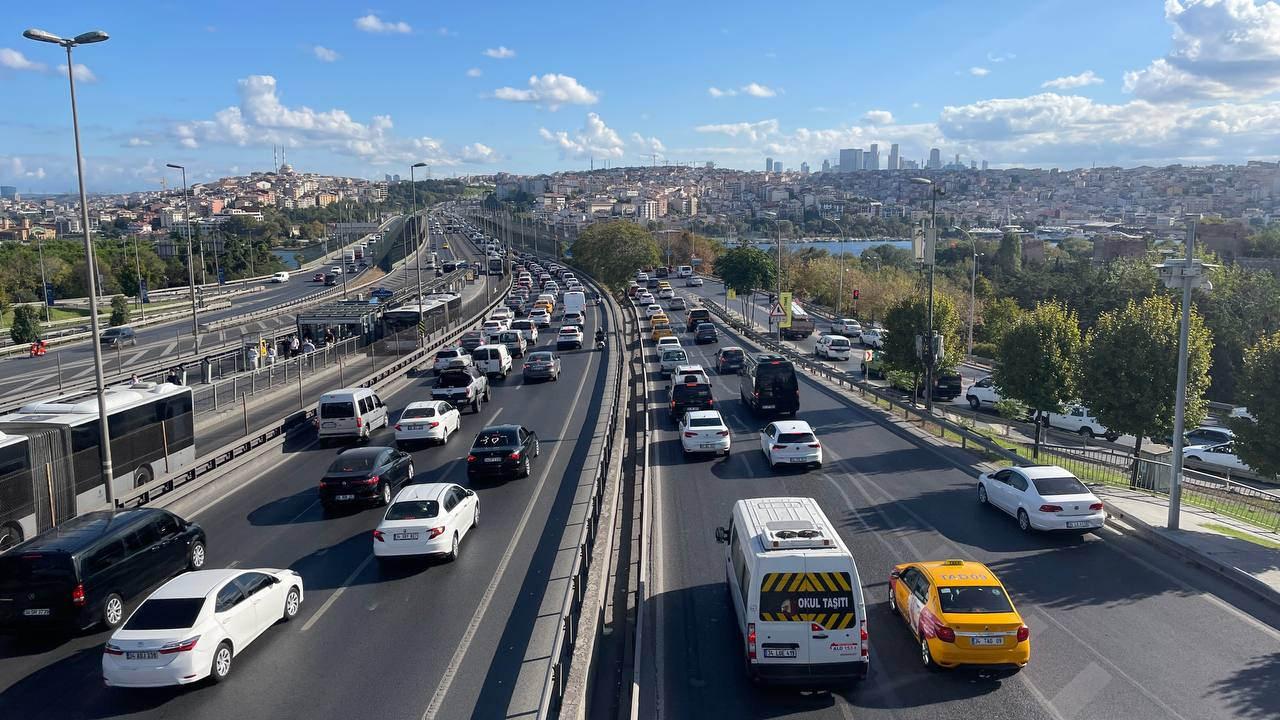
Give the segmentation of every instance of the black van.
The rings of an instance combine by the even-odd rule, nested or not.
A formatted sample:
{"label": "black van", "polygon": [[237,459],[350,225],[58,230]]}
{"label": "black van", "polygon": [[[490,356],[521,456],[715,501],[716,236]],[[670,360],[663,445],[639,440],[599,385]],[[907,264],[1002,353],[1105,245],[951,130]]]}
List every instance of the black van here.
{"label": "black van", "polygon": [[0,557],[0,631],[11,633],[85,629],[101,623],[106,629],[114,629],[127,617],[126,604],[154,586],[186,570],[202,569],[206,559],[206,536],[201,527],[159,508],[137,508],[117,511],[98,511],[81,515],[13,547]]}
{"label": "black van", "polygon": [[676,422],[689,410],[707,410],[714,409],[714,402],[710,385],[702,382],[688,382],[686,383],[673,383],[670,388],[670,400],[669,404],[671,419]]}
{"label": "black van", "polygon": [[793,364],[781,355],[766,353],[745,356],[741,373],[740,394],[744,403],[756,414],[795,416],[799,409],[799,396],[798,383]]}

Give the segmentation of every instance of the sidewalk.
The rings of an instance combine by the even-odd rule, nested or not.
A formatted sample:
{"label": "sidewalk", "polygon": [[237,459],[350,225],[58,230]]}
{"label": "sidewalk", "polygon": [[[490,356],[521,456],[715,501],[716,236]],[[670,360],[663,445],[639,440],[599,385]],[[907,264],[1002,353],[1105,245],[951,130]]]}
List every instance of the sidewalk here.
{"label": "sidewalk", "polygon": [[1089,488],[1105,503],[1108,513],[1108,523],[1125,533],[1134,535],[1183,560],[1220,574],[1234,584],[1269,603],[1280,607],[1280,533],[1262,531],[1252,525],[1183,503],[1180,514],[1180,530],[1168,530],[1166,526],[1169,507],[1167,498],[1121,487],[1096,485]]}

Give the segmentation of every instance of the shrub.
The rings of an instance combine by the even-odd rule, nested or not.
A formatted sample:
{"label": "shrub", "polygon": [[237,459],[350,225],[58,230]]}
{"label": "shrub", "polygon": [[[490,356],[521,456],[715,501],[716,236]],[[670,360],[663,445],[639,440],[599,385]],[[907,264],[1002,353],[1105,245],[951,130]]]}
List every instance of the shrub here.
{"label": "shrub", "polygon": [[975,342],[973,346],[972,355],[976,357],[992,360],[997,360],[998,352],[998,348],[995,343],[987,342]]}

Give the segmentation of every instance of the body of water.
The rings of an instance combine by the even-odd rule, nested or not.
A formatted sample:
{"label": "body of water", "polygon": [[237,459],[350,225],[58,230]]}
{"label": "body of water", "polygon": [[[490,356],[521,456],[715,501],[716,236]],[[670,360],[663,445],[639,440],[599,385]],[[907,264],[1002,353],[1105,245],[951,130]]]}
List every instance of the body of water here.
{"label": "body of water", "polygon": [[[792,252],[798,252],[808,248],[822,249],[831,255],[838,255],[843,253],[860,256],[868,249],[881,245],[890,245],[900,248],[910,250],[912,245],[910,240],[902,239],[892,240],[854,240],[823,242],[786,242],[785,247]],[[770,252],[776,252],[776,242],[751,242],[751,246]]]}
{"label": "body of water", "polygon": [[324,252],[324,246],[321,242],[301,248],[274,248],[270,251],[279,258],[288,270],[295,270],[302,266],[297,259],[298,255],[302,257],[302,264],[319,257]]}

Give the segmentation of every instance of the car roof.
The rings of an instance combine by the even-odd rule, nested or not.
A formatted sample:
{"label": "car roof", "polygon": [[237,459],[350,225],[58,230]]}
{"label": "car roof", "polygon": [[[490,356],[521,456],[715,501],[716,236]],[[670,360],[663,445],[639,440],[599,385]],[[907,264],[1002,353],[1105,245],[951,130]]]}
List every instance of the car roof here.
{"label": "car roof", "polygon": [[365,447],[350,448],[340,452],[336,458],[352,458],[375,457],[385,451],[391,449],[385,446],[367,446]]}
{"label": "car roof", "polygon": [[35,536],[14,548],[18,552],[50,552],[75,553],[95,543],[100,539],[163,512],[157,508],[133,508],[115,511],[99,511],[89,512],[70,519],[49,530]]}
{"label": "car roof", "polygon": [[775,421],[774,425],[777,427],[780,432],[800,432],[804,431],[813,432],[812,428],[806,421],[800,420],[789,420],[787,421]]}
{"label": "car roof", "polygon": [[488,432],[501,431],[518,431],[522,426],[518,424],[498,424],[486,426],[476,434],[483,434]]}
{"label": "car roof", "polygon": [[720,419],[723,423],[723,418],[717,410],[693,410],[686,413],[686,419],[699,418],[713,418]]}
{"label": "car roof", "polygon": [[396,502],[414,500],[439,500],[446,490],[452,487],[453,483],[420,483],[406,486],[398,492],[393,501]]}
{"label": "car roof", "polygon": [[408,403],[405,407],[406,410],[412,408],[423,408],[428,407],[437,408],[447,401],[439,400],[421,400],[419,401],[413,401]]}
{"label": "car roof", "polygon": [[937,561],[927,561],[914,563],[928,575],[935,585],[942,584],[950,586],[977,586],[1002,585],[994,573],[986,566],[979,562],[955,559]]}
{"label": "car roof", "polygon": [[251,568],[227,568],[193,571],[181,574],[166,583],[147,599],[162,599],[206,597],[225,582],[245,572],[255,571]]}
{"label": "car roof", "polygon": [[1068,476],[1075,477],[1074,474],[1062,467],[1054,465],[1037,465],[1035,466],[1026,466],[1014,468],[1020,472],[1026,477],[1031,480],[1051,477],[1055,478]]}

